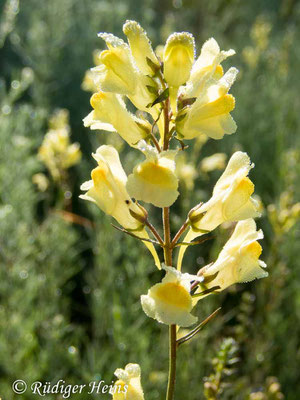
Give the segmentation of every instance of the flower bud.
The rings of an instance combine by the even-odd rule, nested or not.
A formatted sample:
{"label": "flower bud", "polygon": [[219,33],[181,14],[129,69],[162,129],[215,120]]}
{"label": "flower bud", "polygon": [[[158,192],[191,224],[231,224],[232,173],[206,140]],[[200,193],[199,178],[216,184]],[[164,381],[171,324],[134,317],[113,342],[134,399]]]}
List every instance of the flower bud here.
{"label": "flower bud", "polygon": [[178,87],[184,84],[189,79],[190,73],[194,61],[195,45],[193,36],[189,33],[184,32],[180,33],[173,33],[168,39],[164,49],[163,59],[164,65],[164,75],[165,79],[170,86],[174,87]]}
{"label": "flower bud", "polygon": [[138,210],[129,209],[130,214],[138,221],[145,225],[146,222],[148,217],[148,213],[146,209],[140,205],[141,204],[136,203],[139,209],[139,212],[136,211]]}

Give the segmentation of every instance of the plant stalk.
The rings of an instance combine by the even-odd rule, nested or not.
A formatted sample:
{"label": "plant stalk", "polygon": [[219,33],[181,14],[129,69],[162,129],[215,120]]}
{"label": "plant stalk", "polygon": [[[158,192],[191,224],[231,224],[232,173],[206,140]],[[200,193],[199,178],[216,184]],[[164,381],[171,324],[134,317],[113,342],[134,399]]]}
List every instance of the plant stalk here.
{"label": "plant stalk", "polygon": [[[176,325],[169,325],[169,372],[167,392],[166,396],[166,400],[174,400],[176,374],[176,362],[177,340],[177,329]],[[164,241],[164,261],[167,266],[172,266],[172,253],[173,249],[171,237],[170,226],[170,211],[169,207],[163,207],[163,219]],[[164,105],[164,131],[163,146],[163,150],[168,150],[170,137],[169,134],[169,111],[170,105],[169,98],[167,98]]]}
{"label": "plant stalk", "polygon": [[[177,334],[177,330],[176,325],[170,325],[169,328],[169,373],[166,400],[173,400],[174,398],[175,385],[176,375],[176,366]],[[163,209],[163,216],[164,238],[164,254],[165,264],[168,266],[172,266],[172,250],[170,228],[169,207],[162,208]]]}
{"label": "plant stalk", "polygon": [[176,332],[177,330],[176,325],[170,325],[169,328],[169,373],[168,384],[166,400],[173,400],[174,398],[175,387],[176,375],[176,351],[177,353]]}

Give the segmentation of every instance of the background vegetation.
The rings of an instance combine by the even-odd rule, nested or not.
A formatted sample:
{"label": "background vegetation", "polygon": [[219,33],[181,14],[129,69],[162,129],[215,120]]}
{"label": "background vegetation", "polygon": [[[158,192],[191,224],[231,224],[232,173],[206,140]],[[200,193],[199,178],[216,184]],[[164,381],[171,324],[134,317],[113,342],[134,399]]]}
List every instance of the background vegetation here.
{"label": "background vegetation", "polygon": [[[143,386],[148,400],[163,399],[167,376],[167,328],[147,319],[140,307],[139,296],[162,275],[149,264],[150,258],[139,242],[114,230],[110,225],[111,221],[94,206],[78,199],[80,184],[87,179],[94,164],[89,153],[99,145],[112,140],[120,147],[116,137],[91,132],[82,126],[82,119],[90,111],[89,94],[80,88],[85,71],[93,65],[92,52],[103,45],[96,35],[101,30],[120,35],[123,22],[127,19],[136,19],[145,27],[155,46],[163,43],[172,31],[186,30],[195,34],[198,50],[207,38],[214,36],[223,49],[234,48],[238,54],[224,65],[236,65],[241,72],[233,90],[237,103],[234,117],[238,125],[238,133],[221,141],[210,141],[189,151],[197,162],[196,175],[187,174],[181,189],[183,193],[173,209],[173,227],[175,231],[191,206],[207,198],[220,171],[204,172],[200,164],[201,158],[222,151],[229,156],[237,149],[245,149],[256,165],[250,176],[262,201],[263,217],[258,223],[265,233],[263,258],[268,264],[270,277],[249,285],[238,285],[220,295],[205,299],[198,308],[198,317],[204,318],[222,302],[223,306],[219,316],[205,328],[199,337],[180,351],[176,399],[279,399],[298,400],[300,396],[300,304],[299,213],[300,183],[299,179],[300,159],[300,82],[299,78],[300,58],[300,3],[295,0],[212,0],[146,0],[138,2],[131,0],[0,0],[0,47],[0,278],[0,395],[4,400],[21,398],[11,392],[11,383],[17,378],[28,382],[65,380],[69,383],[85,383],[97,379],[113,380],[113,370],[130,362],[141,363]],[[55,183],[36,154],[48,129],[49,118],[57,107],[69,110],[72,141],[79,141],[83,154],[82,161],[68,173],[66,186]],[[219,229],[214,240],[188,250],[185,268],[192,272],[213,259],[229,235],[229,226]],[[129,171],[136,157],[123,146],[122,158]],[[32,182],[36,173],[46,174],[48,189]],[[32,399],[28,392],[22,399]],[[159,215],[154,215],[151,220],[158,221]]]}

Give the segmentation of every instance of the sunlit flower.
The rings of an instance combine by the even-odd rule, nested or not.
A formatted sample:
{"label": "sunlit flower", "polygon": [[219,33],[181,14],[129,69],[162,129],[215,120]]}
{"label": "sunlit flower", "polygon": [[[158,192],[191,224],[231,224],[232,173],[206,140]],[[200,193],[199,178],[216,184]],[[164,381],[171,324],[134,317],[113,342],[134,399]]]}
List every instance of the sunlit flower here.
{"label": "sunlit flower", "polygon": [[[104,145],[99,147],[93,156],[98,163],[97,167],[93,169],[91,175],[92,179],[86,182],[81,185],[81,190],[87,191],[85,194],[80,196],[83,199],[91,201],[97,204],[102,211],[116,219],[121,226],[128,230],[134,231],[134,234],[142,238],[149,238],[144,226],[145,215],[143,210],[135,203],[131,199],[126,189],[127,178],[120,161],[118,153],[112,146]],[[144,241],[144,243],[152,254],[158,267],[160,264],[157,254],[152,243]]]}
{"label": "sunlit flower", "polygon": [[[215,262],[203,268],[197,274],[205,278],[214,277],[214,279],[207,279],[210,281],[204,286],[207,289],[218,286],[217,292],[223,290],[229,286],[236,283],[249,282],[256,279],[267,277],[269,273],[265,272],[266,264],[259,259],[262,249],[258,241],[263,238],[263,234],[262,230],[256,231],[256,225],[254,219],[249,219],[238,222],[232,235],[223,248]],[[195,293],[199,293],[203,290],[200,286]]]}
{"label": "sunlit flower", "polygon": [[236,125],[230,114],[230,112],[235,108],[235,99],[228,92],[234,81],[238,72],[237,69],[232,67],[227,71],[225,75],[214,84],[205,86],[193,104],[185,109],[183,109],[177,118],[176,129],[180,138],[185,139],[192,139],[201,134],[205,134],[214,139],[221,139],[226,134],[233,134],[236,130]]}
{"label": "sunlit flower", "polygon": [[110,392],[113,396],[113,400],[144,400],[144,395],[143,390],[141,384],[141,370],[139,365],[130,363],[126,365],[125,369],[118,368],[114,374],[118,379],[115,383],[113,388]]}
{"label": "sunlit flower", "polygon": [[166,270],[166,274],[161,283],[156,284],[148,290],[147,295],[142,295],[141,298],[142,307],[146,315],[157,320],[157,321],[168,325],[173,324],[184,327],[189,326],[197,322],[198,318],[192,315],[191,312],[193,305],[192,297],[190,293],[191,285],[191,281],[199,280],[203,279],[186,273],[184,274],[171,267],[162,266]]}
{"label": "sunlit flower", "polygon": [[195,52],[195,45],[193,36],[189,33],[185,32],[173,33],[167,40],[163,53],[164,77],[169,86],[170,102],[173,113],[175,115],[177,111],[177,95],[179,87],[187,82],[189,78],[191,69],[194,62]]}
{"label": "sunlit flower", "polygon": [[132,146],[136,145],[141,139],[146,138],[149,134],[151,127],[150,123],[144,120],[138,118],[129,112],[120,96],[111,93],[97,92],[91,98],[91,104],[94,110],[83,120],[85,126],[89,127],[93,130],[97,129],[111,131],[116,131],[126,142]]}
{"label": "sunlit flower", "polygon": [[[213,230],[224,221],[235,221],[258,216],[257,209],[257,202],[251,196],[254,191],[254,185],[247,176],[250,170],[255,165],[251,163],[249,156],[245,153],[241,152],[237,152],[232,155],[224,172],[215,185],[212,198],[207,202],[194,209],[190,214],[190,218],[192,225],[195,229]],[[203,217],[196,221],[202,213]]]}
{"label": "sunlit flower", "polygon": [[167,207],[173,204],[179,195],[178,190],[178,179],[175,173],[175,163],[174,159],[178,151],[170,150],[159,153],[152,147],[142,143],[140,147],[147,159],[135,167],[132,174],[128,176],[127,189],[130,195],[134,198],[154,205],[158,207]]}
{"label": "sunlit flower", "polygon": [[[237,152],[232,155],[224,172],[215,185],[211,199],[207,203],[197,205],[190,213],[189,216],[191,227],[184,240],[188,242],[208,231],[212,230],[225,221],[237,221],[250,218],[254,218],[259,216],[258,208],[258,204],[251,196],[254,191],[254,185],[247,176],[251,168],[253,167],[247,154],[242,152]],[[180,269],[182,258],[186,248],[182,246],[179,253],[178,264]]]}
{"label": "sunlit flower", "polygon": [[129,46],[121,39],[111,34],[105,33],[99,33],[99,36],[106,42],[108,49],[101,52],[99,56],[100,60],[100,65],[92,69],[94,73],[96,84],[102,91],[116,93],[128,96],[128,97],[136,107],[147,112],[147,105],[153,101],[155,97],[147,87],[155,85],[154,81],[149,77],[141,73],[135,64]]}
{"label": "sunlit flower", "polygon": [[198,97],[208,83],[212,84],[218,80],[223,76],[223,69],[220,64],[228,57],[234,55],[235,51],[231,49],[227,51],[221,51],[218,44],[214,38],[211,38],[203,44],[200,55],[194,64],[191,71],[190,77],[186,85],[182,90],[182,92],[185,98],[189,98]]}
{"label": "sunlit flower", "polygon": [[135,21],[127,21],[123,26],[123,33],[127,36],[131,51],[134,58],[136,64],[140,71],[146,75],[153,75],[153,70],[147,61],[147,58],[155,65],[158,67],[160,66],[147,35],[143,28]]}
{"label": "sunlit flower", "polygon": [[194,38],[190,33],[184,32],[179,33],[173,33],[168,39],[165,46],[163,55],[164,69],[164,76],[169,86],[178,87],[186,83],[189,78],[191,69],[194,61],[195,49]]}

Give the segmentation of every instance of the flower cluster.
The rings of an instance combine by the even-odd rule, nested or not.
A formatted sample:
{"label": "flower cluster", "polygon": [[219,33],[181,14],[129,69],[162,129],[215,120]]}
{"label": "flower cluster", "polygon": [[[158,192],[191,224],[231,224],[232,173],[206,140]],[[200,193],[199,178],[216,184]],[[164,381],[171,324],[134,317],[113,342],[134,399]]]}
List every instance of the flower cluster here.
{"label": "flower cluster", "polygon": [[[246,153],[239,151],[233,154],[225,167],[226,155],[221,153],[202,161],[201,168],[205,171],[226,168],[216,183],[211,197],[207,202],[198,204],[190,211],[185,222],[174,238],[170,238],[169,208],[178,198],[179,177],[185,176],[184,163],[176,163],[176,157],[185,150],[185,141],[197,138],[203,143],[203,138],[220,139],[235,132],[237,127],[230,114],[235,106],[235,99],[229,92],[239,71],[232,66],[225,73],[221,65],[226,58],[235,54],[234,50],[222,51],[214,38],[206,40],[197,58],[194,37],[188,32],[174,33],[169,37],[162,51],[155,52],[143,28],[136,21],[127,21],[122,28],[128,42],[107,33],[100,33],[99,37],[105,42],[107,49],[96,53],[96,65],[85,78],[85,87],[93,92],[91,99],[92,110],[84,120],[84,125],[94,130],[107,131],[120,135],[127,144],[145,157],[127,177],[121,164],[118,152],[112,145],[101,145],[93,155],[98,165],[92,172],[90,181],[84,183],[81,189],[87,192],[81,197],[95,203],[122,226],[122,230],[142,240],[151,252],[157,266],[162,267],[153,244],[163,246],[165,258],[162,268],[166,273],[162,281],[149,289],[147,295],[141,295],[142,307],[146,314],[161,323],[186,327],[195,323],[198,319],[190,312],[200,299],[211,293],[220,291],[235,283],[249,281],[267,276],[266,266],[259,258],[262,250],[258,240],[263,238],[262,230],[257,231],[254,218],[259,216],[258,203],[253,199],[254,185],[248,176],[253,164]],[[228,221],[237,223],[233,233],[216,260],[202,269],[195,275],[181,272],[184,253],[194,239],[210,232],[223,223]],[[164,229],[164,240],[148,219],[148,212],[137,201],[148,203],[163,209]],[[172,265],[172,252],[177,245],[180,246],[176,269]],[[137,399],[144,398],[139,394],[123,398]],[[178,243],[179,238],[187,230],[183,243]],[[151,231],[153,239],[148,235]]]}
{"label": "flower cluster", "polygon": [[125,369],[118,368],[115,372],[115,376],[119,379],[115,383],[111,394],[113,395],[113,400],[144,400],[144,395],[140,380],[141,380],[141,372],[139,364],[131,364],[126,365]]}
{"label": "flower cluster", "polygon": [[39,149],[38,154],[39,159],[46,165],[54,181],[61,181],[65,171],[72,166],[78,163],[81,158],[81,153],[79,143],[70,143],[70,135],[69,116],[67,110],[62,109],[55,112],[49,122],[49,130],[45,136],[42,144]]}

